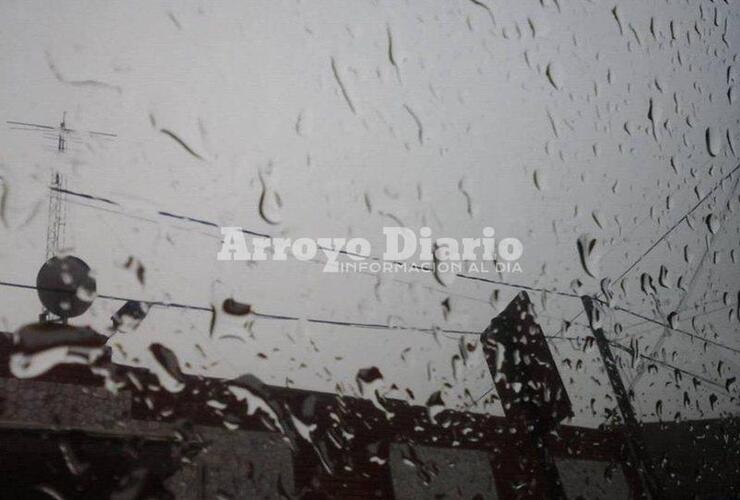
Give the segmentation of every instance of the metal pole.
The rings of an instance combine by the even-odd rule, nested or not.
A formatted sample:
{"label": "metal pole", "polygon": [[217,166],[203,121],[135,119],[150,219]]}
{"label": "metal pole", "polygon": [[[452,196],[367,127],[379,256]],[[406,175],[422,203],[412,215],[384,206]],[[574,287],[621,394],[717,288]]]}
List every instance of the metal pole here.
{"label": "metal pole", "polygon": [[648,456],[642,432],[635,414],[627,391],[621,379],[616,362],[604,332],[603,328],[595,326],[594,317],[596,310],[593,298],[585,295],[581,297],[589,322],[590,328],[593,334],[601,356],[621,413],[624,420],[624,427],[627,445],[627,452],[636,469],[643,488],[643,497],[646,490],[654,500],[659,500],[663,498],[662,491],[655,474],[655,469]]}
{"label": "metal pole", "polygon": [[517,445],[522,456],[526,456],[531,462],[528,473],[532,479],[530,493],[536,497],[551,500],[567,499],[552,452],[547,447],[549,433],[556,428],[563,419],[572,414],[572,406],[547,344],[545,337],[531,312],[531,302],[526,292],[521,292],[491,323],[481,336],[481,340],[487,364],[503,406],[507,421],[512,427],[522,429]]}

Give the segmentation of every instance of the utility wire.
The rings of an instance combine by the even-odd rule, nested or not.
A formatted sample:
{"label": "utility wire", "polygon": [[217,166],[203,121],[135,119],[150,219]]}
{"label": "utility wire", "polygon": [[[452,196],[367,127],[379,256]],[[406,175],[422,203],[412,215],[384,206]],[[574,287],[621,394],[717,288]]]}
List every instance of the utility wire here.
{"label": "utility wire", "polygon": [[[737,166],[719,180],[712,189],[666,231],[637,259],[620,274],[615,283],[621,280],[633,269],[683,222],[707,200],[716,190],[720,188],[723,182],[731,177],[740,169],[740,163]],[[465,279],[543,293],[550,293],[554,295],[581,299],[577,294],[556,290],[489,279],[456,272],[456,276]],[[110,199],[91,194],[73,191],[67,189],[50,186],[51,190],[65,194],[120,207],[123,205]],[[187,216],[157,209],[156,213],[164,217],[203,225],[216,228],[221,227],[214,222],[199,218]],[[332,251],[350,256],[359,257],[380,262],[381,259],[368,255],[364,255],[344,250],[336,250],[332,248],[318,247],[324,250]],[[265,238],[272,238],[267,234],[242,228],[242,233]],[[434,270],[426,266],[411,265],[420,271],[431,272]],[[581,315],[581,311],[571,322]],[[402,263],[393,262],[398,265]]]}
{"label": "utility wire", "polygon": [[[481,282],[523,290],[579,299],[580,297],[576,294],[559,290],[514,283],[480,277],[462,273],[456,273],[457,277],[467,280]],[[201,218],[188,216],[162,210],[156,210],[157,214],[163,217],[192,223],[214,228],[220,227],[217,223]],[[67,195],[100,202],[110,205],[123,208],[122,204],[107,198],[91,194],[50,186],[50,189]],[[334,252],[352,257],[357,257],[378,262],[390,262],[398,266],[405,264],[398,261],[385,261],[378,257],[356,253],[345,250],[337,250],[333,248],[317,245],[318,249]],[[253,230],[241,228],[241,231],[245,234],[271,239],[270,235]],[[412,263],[408,266],[421,272],[433,272],[432,267]],[[91,208],[98,208],[91,205],[81,205]]]}
{"label": "utility wire", "polygon": [[[470,275],[457,272],[457,276],[463,279],[516,288],[521,290],[552,294],[569,298],[581,299],[577,294],[558,290],[519,284]],[[740,349],[731,348],[717,342],[711,341],[685,331],[673,328],[657,320],[644,316],[622,307],[614,306],[614,309],[627,313],[644,320],[706,342],[717,347],[724,348],[740,355]],[[167,211],[157,210],[157,214],[167,218],[190,222],[215,228],[219,227],[217,223],[203,219],[177,214]],[[65,194],[121,207],[121,204],[106,198],[86,193],[77,192],[52,186],[51,190],[56,190]],[[663,239],[695,210],[713,193],[724,180],[740,169],[740,164],[728,174],[704,197],[660,238]],[[617,280],[625,276],[630,270],[636,266],[640,259],[644,258],[657,244],[655,244],[626,270]],[[267,238],[272,237],[264,233],[242,228],[242,233]],[[339,253],[375,260],[381,260],[376,257],[340,250]],[[378,324],[370,324],[347,322],[347,326],[357,326],[371,328]],[[333,324],[331,320],[317,320],[311,322],[326,324]],[[449,333],[477,334],[478,332],[449,331]],[[422,271],[431,272],[431,269],[424,266],[415,266]],[[417,331],[425,331],[424,329],[412,328]],[[572,319],[571,324],[581,314]],[[333,249],[327,248],[326,250],[337,251]],[[167,307],[175,307],[178,305],[171,305]],[[200,306],[192,306],[196,309]],[[299,318],[290,318],[296,320]]]}
{"label": "utility wire", "polygon": [[[666,362],[662,360],[642,354],[639,354],[640,358],[650,362],[653,362],[665,368],[671,369],[692,377],[714,387],[718,388],[724,393],[731,396],[733,395],[726,389],[724,384]],[[480,396],[470,403],[463,405],[465,409],[475,406],[495,389],[495,386],[491,386],[490,388],[483,392]],[[616,342],[610,341],[609,344],[618,349],[632,356],[632,351],[631,349]],[[547,336],[550,338],[561,338],[559,337]]]}
{"label": "utility wire", "polygon": [[[120,210],[110,208],[106,208],[92,204],[68,199],[67,203],[76,205],[108,213],[152,223],[157,224],[157,220],[143,216],[131,214]],[[458,293],[433,287],[428,285],[423,285],[423,288],[441,294],[465,300],[489,304],[488,299],[482,299],[461,293]],[[194,233],[210,238],[220,239],[220,236],[203,231],[196,231],[188,229],[187,232]],[[409,286],[412,283],[394,277],[393,281]],[[310,262],[323,265],[326,263],[318,258],[309,259]],[[370,276],[375,276],[375,274],[369,271],[358,271],[358,273]]]}
{"label": "utility wire", "polygon": [[[621,280],[633,269],[653,250],[666,238],[695,211],[728,179],[732,177],[740,168],[739,164],[719,180],[709,192],[703,197],[687,212],[679,219],[666,231],[637,259],[621,273],[619,277],[613,282],[616,283]],[[633,312],[624,308],[618,308],[623,311],[650,322],[658,324],[675,331],[693,336],[694,335],[684,331],[674,329],[656,320]],[[570,323],[572,323],[584,313],[583,309],[571,318]],[[599,293],[595,297],[600,303],[609,305],[598,297],[603,294]],[[740,350],[729,348],[732,352],[740,353]],[[717,346],[727,347],[715,342]],[[616,306],[609,306],[615,310]]]}
{"label": "utility wire", "polygon": [[[623,271],[615,281],[620,281],[631,271],[677,228],[685,221],[712,195],[720,188],[723,182],[731,177],[740,169],[740,163],[716,183],[714,187],[680,218],[652,244],[629,266]],[[627,313],[651,323],[657,324],[719,348],[726,349],[740,355],[740,350],[725,345],[664,324],[661,322],[619,306],[611,306],[616,310]],[[575,294],[561,291],[516,284],[463,274],[457,273],[460,278],[544,293],[548,293],[573,298],[580,298]],[[313,318],[306,321],[324,324],[333,324],[366,328],[372,328],[393,329],[387,325],[366,323],[340,322]],[[158,214],[164,217],[195,223],[212,227],[219,227],[216,223],[202,219],[181,215],[159,210]],[[112,200],[92,195],[51,187],[69,195],[84,198],[118,206],[122,206]],[[722,385],[659,360],[640,354],[641,357],[686,373],[706,382],[724,389]],[[212,311],[212,308],[169,303],[149,303],[169,307],[180,307],[191,309]],[[301,318],[277,315],[263,315],[268,318],[297,321]],[[243,233],[270,239],[269,235],[241,228]],[[340,253],[376,260],[374,257],[356,254],[351,252],[328,249]],[[402,327],[418,331],[436,331],[433,329]],[[478,334],[478,332],[465,332],[457,330],[451,330],[447,333],[465,333]],[[419,266],[419,270],[432,271],[428,267]],[[570,321],[575,321],[582,311]],[[101,295],[100,298],[114,298]]]}
{"label": "utility wire", "polygon": [[[737,307],[740,307],[740,303],[734,302],[714,309],[706,310],[688,316],[684,316],[680,313],[688,311],[695,311],[707,305],[723,301],[723,299],[715,299],[717,300],[708,301],[693,307],[681,309],[678,311],[683,320],[690,320],[696,318],[713,314],[718,312]],[[630,325],[623,330],[626,330],[634,328],[649,322],[644,320]]]}
{"label": "utility wire", "polygon": [[[282,321],[299,321],[304,320],[309,323],[339,326],[345,326],[370,329],[385,330],[414,331],[433,334],[437,332],[464,335],[480,335],[481,332],[455,329],[447,329],[428,327],[419,327],[400,325],[391,325],[380,323],[371,323],[351,321],[344,321],[320,318],[303,318],[296,316],[281,314],[263,313],[252,311],[250,315],[259,318]],[[213,313],[215,308],[210,307],[174,302],[145,300],[113,295],[97,294],[96,298],[124,302],[138,302],[149,306],[179,309]],[[39,290],[38,286],[4,281],[0,281],[0,286],[31,290]],[[71,292],[65,290],[42,288],[42,290],[57,292]]]}
{"label": "utility wire", "polygon": [[[621,306],[611,305],[611,309],[629,314],[646,322],[661,326],[672,331],[676,332],[696,340],[701,341],[718,348],[727,350],[736,354],[740,354],[740,349],[728,346],[719,342],[708,339],[679,328],[673,327],[660,321],[622,307]],[[602,303],[604,302],[600,301],[598,302]]]}
{"label": "utility wire", "polygon": [[[344,321],[320,318],[303,318],[291,315],[254,312],[250,313],[256,317],[267,319],[287,321],[299,321],[304,320],[309,323],[340,326],[347,326],[360,328],[389,330],[414,331],[429,333],[437,332],[462,335],[480,335],[481,332],[468,330],[435,328],[431,327],[419,327],[399,325],[393,326],[381,323],[373,323],[353,321]],[[215,309],[212,307],[202,306],[176,302],[137,299],[128,297],[104,294],[98,294],[97,298],[125,302],[139,302],[150,306],[189,310],[212,313]],[[672,328],[671,329],[696,339],[731,351],[740,354],[740,350],[719,343],[678,329]],[[648,322],[669,328],[671,327],[658,321],[620,307],[615,305],[615,310],[631,314]],[[1,286],[32,290],[38,290],[38,286],[4,281],[0,281]],[[582,340],[582,337],[565,337],[558,335],[545,335],[547,339]],[[50,289],[48,291],[64,291]]]}
{"label": "utility wire", "polygon": [[[709,385],[715,386],[720,389],[725,393],[729,395],[733,395],[726,388],[724,384],[687,370],[674,365],[662,360],[643,354],[639,354],[640,358],[660,365],[666,368],[669,368],[693,377]],[[610,341],[609,344],[618,349],[632,356],[633,353],[632,349],[616,342]]]}
{"label": "utility wire", "polygon": [[648,249],[644,251],[642,255],[637,259],[621,273],[619,277],[614,280],[615,284],[622,279],[633,269],[682,223],[688,219],[691,214],[695,211],[712,195],[721,187],[724,182],[735,174],[740,168],[740,164],[739,164],[719,180],[711,190],[703,197],[686,213],[679,219],[652,244]]}
{"label": "utility wire", "polygon": [[[402,326],[394,326],[378,323],[367,323],[333,320],[317,318],[301,318],[296,316],[277,314],[253,312],[249,314],[259,318],[287,321],[299,321],[303,319],[310,323],[373,329],[411,331],[416,331],[428,333],[443,332],[441,333],[480,335],[480,332],[463,330],[429,328]],[[108,300],[127,302],[139,302],[151,306],[182,309],[213,313],[215,308],[174,302],[142,300],[113,295],[100,294],[96,297]],[[726,393],[730,394],[721,383],[712,380],[661,360],[640,354],[641,358],[654,362],[662,366],[670,368],[722,389]],[[37,291],[39,287],[31,285],[4,281],[0,281],[0,286]],[[556,335],[544,336],[550,341],[559,339],[583,341],[585,337],[564,337]],[[474,406],[494,389],[493,386],[480,396],[469,406]],[[610,342],[610,344],[632,355],[632,350],[615,342]],[[68,291],[46,288],[41,288],[42,290],[55,291]]]}

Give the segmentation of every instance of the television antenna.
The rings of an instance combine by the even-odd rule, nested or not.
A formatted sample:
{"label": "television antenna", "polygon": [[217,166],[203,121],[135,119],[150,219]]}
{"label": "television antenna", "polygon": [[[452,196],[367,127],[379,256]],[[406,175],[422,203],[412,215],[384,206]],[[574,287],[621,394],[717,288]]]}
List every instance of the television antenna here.
{"label": "television antenna", "polygon": [[[78,257],[60,255],[64,249],[67,214],[66,200],[67,184],[64,174],[55,168],[51,175],[45,263],[36,279],[40,283],[56,283],[53,289],[39,289],[39,296],[45,308],[41,316],[42,321],[48,321],[52,314],[58,317],[61,321],[66,323],[67,318],[82,314],[92,302],[92,295],[89,301],[79,300],[76,291],[65,285],[84,285],[86,291],[94,293],[95,281],[89,274],[89,267]],[[53,139],[56,144],[56,151],[60,154],[66,152],[68,142],[82,142],[79,136],[84,135],[91,137],[116,138],[117,134],[105,132],[69,129],[66,122],[66,113],[65,111],[58,126],[10,120],[6,122],[12,129],[39,132],[47,139]],[[74,277],[74,283],[66,283],[61,289],[57,279],[66,277],[68,282],[70,274]]]}
{"label": "television antenna", "polygon": [[[65,197],[67,186],[65,175],[55,168],[51,173],[46,249],[46,260],[58,255],[64,247],[67,212]],[[56,126],[34,123],[9,120],[5,123],[11,125],[11,129],[41,132],[47,139],[52,138],[56,143],[57,153],[66,153],[68,143],[74,140],[78,140],[78,136],[83,135],[113,138],[117,137],[117,134],[95,131],[84,131],[68,128],[66,121],[66,112],[64,112],[60,124]]]}

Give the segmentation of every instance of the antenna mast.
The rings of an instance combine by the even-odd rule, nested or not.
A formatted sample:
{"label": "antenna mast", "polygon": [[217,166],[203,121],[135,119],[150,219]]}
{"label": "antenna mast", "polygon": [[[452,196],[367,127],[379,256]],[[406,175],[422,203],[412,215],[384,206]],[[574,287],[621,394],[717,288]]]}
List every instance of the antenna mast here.
{"label": "antenna mast", "polygon": [[[46,260],[37,277],[38,293],[44,308],[40,316],[40,322],[59,321],[66,324],[67,319],[82,314],[89,308],[91,301],[81,300],[76,294],[76,290],[81,287],[91,293],[95,291],[95,280],[89,274],[90,268],[80,259],[73,256],[60,257],[59,255],[65,244],[65,231],[67,222],[66,191],[66,180],[63,173],[55,167],[52,172],[51,176],[46,244]],[[71,136],[73,142],[81,142],[77,135],[82,133],[106,138],[116,138],[116,134],[93,131],[81,131],[69,129],[66,124],[66,113],[65,111],[58,126],[16,121],[7,121],[12,129],[41,132],[46,139],[55,139],[58,153],[65,153]],[[70,275],[74,279],[72,283],[67,282]],[[60,288],[62,291],[53,291]]]}
{"label": "antenna mast", "polygon": [[66,220],[66,207],[64,198],[65,180],[62,173],[54,171],[51,178],[50,190],[47,233],[46,250],[46,260],[47,260],[57,255],[64,244]]}
{"label": "antenna mast", "polygon": [[[46,249],[46,261],[58,254],[64,245],[65,239],[65,231],[67,211],[65,200],[66,180],[60,170],[54,169],[51,174],[48,219]],[[66,127],[66,112],[64,112],[59,128],[57,140],[57,150],[60,154],[66,151],[66,143],[68,131]]]}
{"label": "antenna mast", "polygon": [[[46,249],[46,261],[58,255],[64,247],[67,212],[66,201],[66,192],[67,184],[63,173],[55,168],[51,175],[48,219]],[[19,130],[42,132],[47,139],[51,138],[55,139],[58,153],[63,153],[67,151],[67,145],[71,136],[77,136],[84,133],[90,136],[96,136],[106,138],[116,138],[117,134],[95,131],[81,131],[68,128],[66,122],[66,112],[64,112],[61,121],[58,126],[16,121],[7,121],[11,128]],[[79,138],[74,139],[79,142]]]}

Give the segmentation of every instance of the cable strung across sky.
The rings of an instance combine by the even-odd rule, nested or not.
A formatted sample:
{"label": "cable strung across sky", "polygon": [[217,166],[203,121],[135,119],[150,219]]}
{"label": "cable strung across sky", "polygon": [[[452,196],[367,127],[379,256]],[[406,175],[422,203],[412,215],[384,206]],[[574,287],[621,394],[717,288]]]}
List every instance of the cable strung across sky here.
{"label": "cable strung across sky", "polygon": [[[367,323],[316,318],[302,318],[295,316],[282,314],[262,313],[251,310],[250,314],[258,318],[282,321],[299,321],[304,320],[309,323],[358,328],[384,330],[410,331],[428,333],[444,333],[464,335],[474,335],[479,336],[480,332],[450,329],[403,326],[395,326],[379,323]],[[101,294],[96,296],[103,299],[125,302],[139,302],[150,306],[181,309],[213,313],[215,308],[174,302],[150,301],[111,295]],[[720,388],[725,394],[732,395],[722,383],[707,378],[698,374],[661,360],[646,355],[640,354],[641,359],[654,362],[666,368],[674,369],[691,376],[708,384]],[[545,335],[549,341],[558,340],[568,340],[580,343],[586,341],[589,337],[570,337],[555,335]],[[38,286],[0,281],[0,286],[31,290],[37,290]],[[631,355],[631,349],[615,342],[610,342],[611,345]],[[475,404],[492,391],[493,387],[477,399]]]}
{"label": "cable strung across sky", "polygon": [[[617,280],[622,279],[662,241],[695,211],[728,179],[740,169],[739,164],[720,179],[707,194],[665,232],[634,262],[623,272]],[[523,290],[551,294],[580,300],[580,296],[574,293],[490,279],[461,273],[456,273],[459,278]],[[727,350],[736,354],[740,354],[740,350],[680,329],[620,306],[610,305],[611,308],[651,323],[707,343],[715,347]],[[163,217],[202,225],[214,228],[220,227],[217,223],[202,218],[183,215],[157,209],[157,214]],[[122,204],[107,198],[91,194],[52,187],[50,189],[59,191],[65,194],[114,206],[123,208]],[[246,234],[270,239],[270,235],[248,229],[240,228]],[[418,266],[420,271],[431,272],[431,269]],[[583,312],[579,312],[570,322],[575,321]],[[372,256],[365,255],[361,256],[369,259],[378,259]],[[353,255],[351,252],[341,250],[338,252]],[[607,304],[602,299],[598,301],[605,305]],[[210,307],[200,309],[210,311]],[[192,306],[191,309],[196,309],[200,306]]]}
{"label": "cable strung across sky", "polygon": [[[559,290],[514,283],[474,276],[462,273],[456,273],[456,276],[462,279],[509,287],[521,290],[545,293],[571,298],[580,298],[577,294],[570,292],[566,292]],[[166,218],[188,222],[214,228],[221,228],[219,224],[202,218],[183,215],[161,210],[156,210],[156,214]],[[96,201],[110,205],[123,208],[122,204],[107,198],[86,193],[78,192],[66,189],[62,189],[51,186],[51,190],[58,191],[64,194],[90,200]],[[370,255],[365,255],[345,250],[337,250],[330,248],[325,249],[349,256],[361,257],[365,259],[376,261],[381,261],[380,258]],[[240,231],[249,235],[265,238],[273,238],[270,235],[241,227]],[[421,272],[434,272],[430,267],[413,264],[410,266]],[[393,262],[398,265],[403,265],[399,262]],[[94,208],[92,206],[84,205],[90,208]]]}

